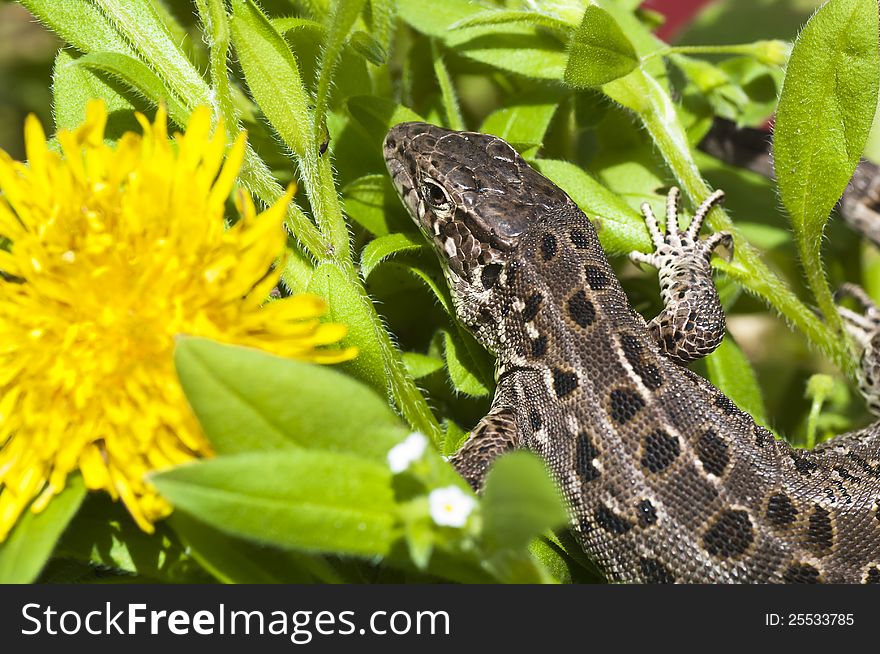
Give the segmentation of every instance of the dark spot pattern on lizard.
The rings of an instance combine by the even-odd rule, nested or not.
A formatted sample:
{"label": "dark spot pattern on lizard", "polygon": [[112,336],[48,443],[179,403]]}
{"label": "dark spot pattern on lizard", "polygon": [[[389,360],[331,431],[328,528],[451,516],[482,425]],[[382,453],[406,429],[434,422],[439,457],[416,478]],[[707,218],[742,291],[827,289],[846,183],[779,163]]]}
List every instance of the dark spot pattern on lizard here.
{"label": "dark spot pattern on lizard", "polygon": [[806,544],[815,554],[822,555],[830,552],[834,544],[834,530],[830,513],[826,508],[816,505],[809,517]]}
{"label": "dark spot pattern on lizard", "polygon": [[768,500],[766,513],[768,521],[775,527],[782,528],[789,526],[794,522],[798,514],[798,510],[792,501],[785,493],[777,492],[770,496]]}
{"label": "dark spot pattern on lizard", "polygon": [[645,499],[637,504],[637,509],[639,524],[643,527],[647,527],[656,523],[658,519],[656,510],[650,500]]}
{"label": "dark spot pattern on lizard", "polygon": [[724,511],[710,526],[704,534],[702,540],[704,549],[711,555],[718,558],[730,558],[744,555],[754,540],[754,529],[748,512],[738,509]]}
{"label": "dark spot pattern on lizard", "polygon": [[722,476],[725,470],[730,463],[729,445],[717,434],[714,429],[708,429],[701,435],[697,444],[697,452],[704,469],[707,472],[718,477]]}
{"label": "dark spot pattern on lizard", "polygon": [[639,376],[643,384],[650,390],[654,391],[661,387],[663,383],[663,378],[657,366],[645,357],[643,357],[643,346],[637,337],[629,333],[624,333],[620,335],[620,342],[622,350],[626,359],[632,367],[634,372]]}
{"label": "dark spot pattern on lizard", "polygon": [[593,265],[587,265],[585,268],[585,273],[587,282],[591,290],[597,291],[606,289],[609,284],[608,276],[604,270],[597,266]]}
{"label": "dark spot pattern on lizard", "polygon": [[561,399],[569,395],[577,389],[578,385],[578,377],[576,372],[563,370],[559,368],[555,368],[552,374],[554,391],[557,397]]}
{"label": "dark spot pattern on lizard", "polygon": [[660,473],[670,466],[680,454],[680,446],[678,440],[662,430],[657,429],[647,435],[644,442],[641,460],[642,466],[652,473]]}
{"label": "dark spot pattern on lizard", "polygon": [[645,405],[645,401],[637,391],[627,388],[618,388],[611,391],[609,395],[609,413],[612,419],[619,424],[623,424],[631,420]]}
{"label": "dark spot pattern on lizard", "polygon": [[587,233],[581,229],[576,228],[571,230],[570,235],[571,240],[575,247],[581,249],[586,249],[589,245],[590,242]]}
{"label": "dark spot pattern on lizard", "polygon": [[557,239],[554,234],[548,232],[543,235],[541,242],[541,251],[544,261],[550,261],[556,256],[558,249]]}
{"label": "dark spot pattern on lizard", "polygon": [[584,290],[578,290],[568,301],[568,312],[570,317],[576,324],[582,328],[586,328],[593,324],[596,318],[596,311],[593,304],[586,296]]}
{"label": "dark spot pattern on lizard", "polygon": [[539,293],[532,293],[526,301],[522,313],[522,318],[524,322],[530,322],[536,317],[544,297]]}
{"label": "dark spot pattern on lizard", "polygon": [[595,446],[590,438],[589,433],[582,432],[578,435],[576,452],[575,469],[580,478],[588,482],[597,479],[600,475],[599,469],[595,466],[594,461],[599,455],[599,451]]}
{"label": "dark spot pattern on lizard", "polygon": [[616,535],[624,534],[633,528],[633,524],[626,519],[616,514],[605,505],[600,505],[596,512],[595,519],[598,526],[607,532]]}
{"label": "dark spot pattern on lizard", "polygon": [[788,584],[816,584],[821,583],[821,574],[815,567],[809,564],[801,563],[794,563],[787,568],[782,577],[784,582]]}
{"label": "dark spot pattern on lizard", "polygon": [[645,583],[654,584],[670,584],[675,583],[675,578],[671,571],[660,561],[657,558],[643,557],[639,559],[639,567]]}

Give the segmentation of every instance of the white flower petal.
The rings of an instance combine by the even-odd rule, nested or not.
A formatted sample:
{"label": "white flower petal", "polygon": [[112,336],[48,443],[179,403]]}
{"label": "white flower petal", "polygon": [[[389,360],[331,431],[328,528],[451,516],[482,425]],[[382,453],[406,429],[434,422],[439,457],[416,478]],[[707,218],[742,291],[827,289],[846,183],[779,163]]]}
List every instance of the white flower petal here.
{"label": "white flower petal", "polygon": [[387,457],[388,464],[391,471],[396,474],[405,471],[411,464],[419,459],[424,453],[427,447],[427,438],[422,434],[418,432],[413,432],[403,441],[399,443],[389,450]]}
{"label": "white flower petal", "polygon": [[456,486],[450,486],[433,490],[429,495],[429,508],[431,517],[436,524],[441,526],[460,527],[465,525],[469,516],[476,506],[476,500]]}

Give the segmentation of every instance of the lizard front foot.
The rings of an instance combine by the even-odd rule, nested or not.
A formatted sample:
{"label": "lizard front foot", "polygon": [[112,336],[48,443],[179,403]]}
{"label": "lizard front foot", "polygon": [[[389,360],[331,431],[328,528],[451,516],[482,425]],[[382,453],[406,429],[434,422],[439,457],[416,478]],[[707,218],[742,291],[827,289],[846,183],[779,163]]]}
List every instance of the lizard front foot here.
{"label": "lizard front foot", "polygon": [[863,312],[859,313],[843,307],[838,307],[838,312],[844,320],[847,330],[861,350],[861,356],[858,374],[859,387],[871,411],[880,416],[880,309],[862,288],[854,284],[848,283],[841,286],[835,295],[837,300],[847,297],[854,299],[861,305]]}
{"label": "lizard front foot", "polygon": [[641,208],[655,249],[653,253],[631,252],[630,257],[634,262],[648,264],[658,269],[661,295],[666,308],[647,325],[661,350],[670,358],[680,364],[686,364],[710,353],[720,345],[725,329],[724,313],[712,278],[710,262],[713,251],[722,244],[731,251],[734,242],[729,232],[717,232],[704,240],[699,240],[699,232],[707,214],[725,195],[718,189],[699,206],[689,226],[682,233],[677,223],[679,190],[674,187],[668,192],[665,233],[661,231],[650,206],[645,202]]}

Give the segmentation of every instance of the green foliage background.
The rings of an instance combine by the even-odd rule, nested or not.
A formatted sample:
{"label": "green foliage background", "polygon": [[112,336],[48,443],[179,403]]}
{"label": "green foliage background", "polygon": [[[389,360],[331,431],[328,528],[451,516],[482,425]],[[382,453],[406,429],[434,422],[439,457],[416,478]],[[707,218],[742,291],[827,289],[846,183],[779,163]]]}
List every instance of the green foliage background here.
{"label": "green foliage background", "polygon": [[[318,582],[581,582],[601,579],[563,528],[564,512],[539,462],[525,454],[510,455],[494,468],[477,509],[462,528],[438,526],[430,515],[429,493],[451,486],[470,492],[445,461],[487,409],[494,386],[492,359],[456,321],[438,263],[399,203],[385,173],[380,143],[391,124],[413,119],[498,134],[571,195],[592,219],[635,307],[649,317],[660,310],[656,279],[619,256],[651,245],[637,207],[647,200],[660,216],[668,186],[679,185],[691,209],[715,187],[727,191],[726,209],[713,209],[707,225],[735,232],[733,260],[714,262],[731,332],[721,349],[694,367],[774,431],[801,446],[869,421],[861,400],[847,389],[856,361],[833,306],[830,290],[845,280],[858,282],[880,299],[880,254],[829,216],[862,151],[869,157],[880,150],[869,133],[878,96],[877,7],[875,0],[833,0],[807,23],[792,51],[789,43],[815,7],[812,1],[725,0],[710,6],[674,48],[652,36],[661,17],[630,0],[540,2],[437,0],[26,0],[0,6],[0,146],[21,157],[20,116],[32,110],[57,129],[79,124],[89,97],[103,97],[111,111],[110,136],[135,128],[134,110],[152,114],[160,101],[180,129],[195,106],[209,104],[231,137],[246,128],[250,145],[239,182],[261,202],[272,203],[292,180],[299,189],[286,217],[293,254],[284,271],[285,291],[318,293],[329,301],[332,319],[351,326],[347,340],[361,350],[357,360],[330,370],[196,339],[182,339],[175,358],[183,387],[219,457],[157,474],[153,481],[177,509],[152,537],[137,531],[120,507],[74,483],[43,514],[24,518],[0,550],[0,579],[9,581]],[[716,116],[760,126],[777,110],[776,151],[780,187],[752,173],[730,167],[694,149]],[[416,429],[435,445],[402,474],[389,471],[386,452]],[[828,373],[833,379],[805,398],[809,375]],[[32,25],[22,6],[59,37]]]}

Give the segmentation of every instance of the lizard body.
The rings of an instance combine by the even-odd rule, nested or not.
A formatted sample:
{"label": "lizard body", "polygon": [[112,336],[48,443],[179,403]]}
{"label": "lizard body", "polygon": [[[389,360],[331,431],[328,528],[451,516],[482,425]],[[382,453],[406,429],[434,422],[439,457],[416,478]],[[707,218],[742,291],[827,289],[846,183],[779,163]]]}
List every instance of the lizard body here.
{"label": "lizard body", "polygon": [[[809,451],[797,450],[775,437],[708,382],[680,365],[712,351],[724,334],[724,320],[708,264],[714,247],[731,239],[723,232],[699,241],[700,223],[719,193],[701,206],[687,231],[676,229],[676,196],[670,195],[667,233],[661,234],[650,211],[645,214],[657,252],[633,258],[658,266],[666,310],[649,323],[631,308],[588,218],[565,193],[526,164],[511,146],[495,136],[446,130],[419,122],[394,126],[385,140],[385,158],[394,183],[411,215],[438,252],[450,286],[458,319],[497,357],[497,388],[491,409],[452,460],[459,472],[478,490],[493,459],[507,451],[524,447],[543,457],[570,506],[571,526],[582,547],[611,580],[629,582],[880,582],[880,424],[847,434]],[[848,323],[867,354],[868,377],[880,344],[880,312],[864,297],[866,314],[849,313]],[[880,393],[874,379],[861,385],[876,401]]]}

